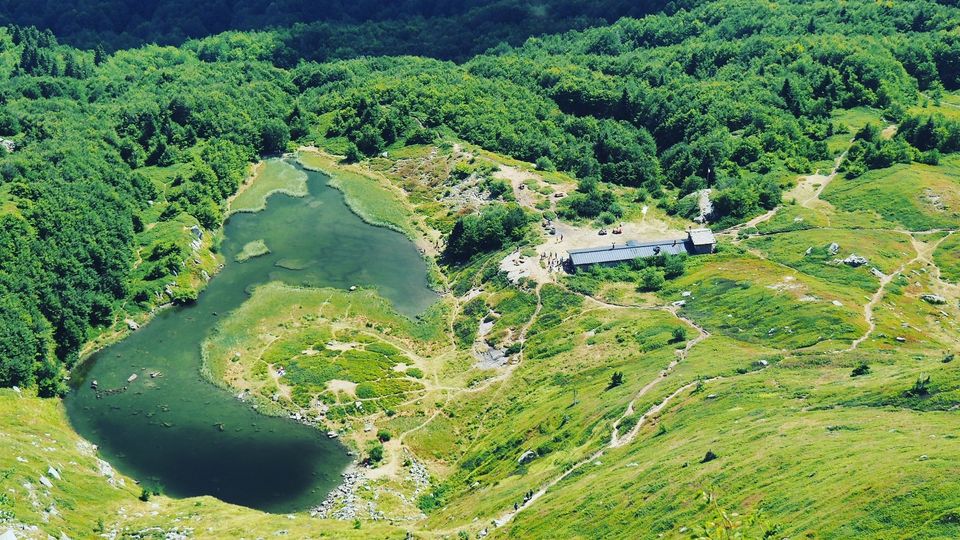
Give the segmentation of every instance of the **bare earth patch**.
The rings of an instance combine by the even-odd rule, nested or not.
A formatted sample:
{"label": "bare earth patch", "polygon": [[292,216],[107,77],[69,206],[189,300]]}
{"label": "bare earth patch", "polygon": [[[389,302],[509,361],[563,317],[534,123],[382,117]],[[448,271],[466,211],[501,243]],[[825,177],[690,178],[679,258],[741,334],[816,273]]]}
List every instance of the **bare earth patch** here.
{"label": "bare earth patch", "polygon": [[525,256],[520,252],[511,253],[501,261],[500,268],[512,282],[525,277],[540,283],[552,282],[556,273],[563,272],[560,262],[566,259],[570,250],[615,244],[623,244],[629,241],[639,242],[668,239],[686,239],[686,234],[673,228],[662,220],[644,217],[642,222],[625,222],[621,224],[622,234],[599,235],[599,229],[587,226],[578,226],[557,221],[553,221],[550,226],[557,231],[552,236],[548,231],[544,241],[535,248],[536,256]]}
{"label": "bare earth patch", "polygon": [[333,379],[327,382],[327,389],[334,393],[343,392],[355,396],[357,384],[349,381]]}

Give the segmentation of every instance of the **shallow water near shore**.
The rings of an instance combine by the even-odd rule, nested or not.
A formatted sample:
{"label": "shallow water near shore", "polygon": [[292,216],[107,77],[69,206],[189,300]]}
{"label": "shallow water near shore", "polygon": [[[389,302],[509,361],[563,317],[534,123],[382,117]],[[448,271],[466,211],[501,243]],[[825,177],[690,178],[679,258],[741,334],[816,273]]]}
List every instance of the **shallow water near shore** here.
{"label": "shallow water near shore", "polygon": [[[428,287],[426,266],[412,242],[398,232],[366,224],[347,207],[341,193],[327,185],[328,176],[307,170],[309,194],[301,199],[277,193],[269,198],[265,211],[230,216],[221,249],[226,264],[194,304],[160,311],[150,323],[120,342],[97,353],[72,375],[75,387],[64,401],[71,423],[80,434],[100,447],[100,456],[147,487],[161,486],[165,494],[178,497],[211,495],[225,501],[271,512],[296,512],[320,503],[337,484],[350,459],[344,447],[320,430],[287,419],[263,416],[233,395],[201,377],[201,343],[214,330],[219,319],[243,303],[252,287],[270,281],[313,287],[374,287],[403,314],[413,317],[431,305],[437,297]],[[271,252],[240,262],[233,260],[246,243],[263,239]],[[286,162],[270,161],[268,167],[300,167]],[[101,397],[89,385],[96,379]]]}

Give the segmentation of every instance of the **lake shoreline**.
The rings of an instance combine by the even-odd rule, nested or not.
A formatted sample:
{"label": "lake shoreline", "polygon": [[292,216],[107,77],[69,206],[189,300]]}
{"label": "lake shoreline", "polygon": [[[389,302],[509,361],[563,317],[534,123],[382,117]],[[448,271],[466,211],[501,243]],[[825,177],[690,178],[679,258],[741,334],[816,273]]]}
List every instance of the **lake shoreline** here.
{"label": "lake shoreline", "polygon": [[[309,146],[301,146],[294,155],[296,162],[306,170],[320,173],[329,177],[328,185],[339,191],[343,194],[345,202],[352,212],[370,225],[389,229],[401,233],[414,243],[425,257],[428,253],[431,257],[436,255],[435,248],[428,238],[422,234],[413,233],[414,226],[411,222],[408,229],[375,217],[363,208],[363,204],[345,188],[338,179],[338,175],[334,165],[328,168],[321,165],[305,163],[302,159],[302,153],[307,152],[315,154],[319,157],[332,161],[338,157],[326,153],[318,148]],[[362,174],[357,172],[347,171],[353,174]]]}
{"label": "lake shoreline", "polygon": [[[76,370],[81,369],[90,357],[104,349],[125,339],[136,330],[131,329],[126,323],[126,319],[134,320],[139,328],[149,324],[161,311],[177,306],[175,302],[169,301],[144,311],[138,319],[133,318],[129,313],[124,313],[127,317],[120,318],[109,328],[102,333],[87,342],[81,351],[77,362],[68,372],[68,377]],[[225,204],[228,208],[234,199],[254,184],[266,165],[267,160],[261,159],[255,163],[251,163],[245,179],[238,187],[237,191],[225,200]],[[198,295],[204,291],[209,283],[224,267],[223,261],[215,267],[214,273],[197,290]],[[214,235],[222,235],[224,228],[232,213],[227,212],[224,216],[216,230],[208,231]],[[101,342],[97,343],[97,338],[108,336]]]}
{"label": "lake shoreline", "polygon": [[[425,224],[416,224],[413,219],[414,214],[412,209],[407,228],[372,217],[363,207],[363,204],[344,186],[337,172],[337,167],[343,167],[334,163],[338,156],[331,155],[314,146],[301,146],[296,153],[292,154],[297,164],[305,170],[319,173],[329,177],[328,185],[341,193],[348,208],[365,222],[373,226],[381,227],[398,232],[408,238],[419,249],[421,257],[428,265],[428,281],[431,288],[439,295],[446,294],[447,290],[447,284],[437,265],[437,261],[440,255],[437,242],[428,237],[422,228]],[[329,162],[329,166],[305,163],[302,154],[306,152],[311,153]],[[363,176],[380,183],[377,178],[363,173],[344,168],[345,173]],[[403,191],[394,186],[387,186],[383,188],[394,192]]]}
{"label": "lake shoreline", "polygon": [[[110,335],[108,339],[101,337],[101,341],[87,351],[82,360],[74,368],[72,386],[76,392],[83,386],[84,382],[93,378],[99,378],[102,386],[116,385],[118,381],[112,381],[127,367],[122,367],[131,361],[139,367],[133,368],[136,374],[145,369],[145,373],[162,373],[169,376],[176,374],[180,377],[189,377],[193,376],[182,369],[187,364],[177,364],[174,356],[170,356],[164,351],[165,346],[160,344],[165,340],[157,341],[153,332],[148,336],[143,336],[136,341],[124,347],[108,353],[110,359],[108,363],[90,362],[91,358],[97,359],[96,354],[111,346],[120,343],[146,328],[153,329],[155,324],[159,324],[156,320],[161,313],[172,307],[181,308],[178,304],[170,302],[155,307],[136,319],[137,324],[143,327],[132,324],[121,326],[115,326],[117,331]],[[276,403],[258,399],[245,398],[245,392],[232,387],[225,381],[215,375],[209,367],[209,359],[201,338],[196,355],[199,362],[196,375],[204,382],[224,391],[224,398],[217,398],[223,401],[241,401],[239,406],[265,418],[276,418],[282,420],[293,420],[295,424],[300,424],[310,428],[311,438],[316,439],[325,438],[323,434],[326,429],[334,430],[335,426],[322,419],[311,419],[289,408]],[[117,461],[117,456],[126,453],[132,456],[137,456],[136,452],[127,452],[128,443],[123,443],[123,438],[117,439],[112,435],[106,438],[90,431],[90,421],[99,416],[91,416],[87,413],[80,413],[83,415],[77,417],[80,423],[71,422],[73,429],[82,437],[102,447],[103,455],[108,461],[114,461],[117,466],[118,470],[125,471],[127,475],[144,481],[155,473],[150,468],[142,469],[138,462],[139,457],[132,460],[124,459]],[[356,212],[356,207],[348,204],[344,192],[331,184],[329,175],[322,171],[313,171],[302,167],[303,174],[318,175],[310,179],[311,185],[331,187],[326,197],[338,197],[342,209],[337,212],[347,211],[354,216],[358,223],[364,223],[371,227],[389,230],[397,232],[395,228],[373,223]],[[251,292],[246,289],[245,281],[240,281],[237,285],[244,286],[244,300],[234,300],[242,302],[235,307],[227,309],[223,301],[216,301],[212,304],[208,301],[201,304],[208,306],[199,308],[203,313],[186,311],[182,315],[191,321],[193,317],[207,318],[211,330],[202,330],[201,332],[215,331],[220,325],[219,319],[210,320],[211,310],[213,316],[225,316],[244,303]],[[228,216],[223,221],[219,229],[209,235],[220,234],[226,240],[224,249],[220,254],[229,261],[233,251],[238,250],[237,246],[231,246],[229,243],[244,242],[244,236],[236,231],[244,231],[248,236],[258,225],[246,218],[242,221],[234,223],[228,240],[226,230],[230,220]],[[224,432],[224,424],[228,427],[227,432],[235,431],[229,428],[238,424],[231,424],[231,416],[225,414],[221,411],[221,416],[197,417],[195,422],[181,417],[179,421],[171,417],[169,421],[162,421],[163,427],[175,427],[179,429],[198,423],[202,425],[208,420],[215,426],[220,426],[220,432]],[[337,440],[337,444],[342,450],[340,455],[348,460],[348,465],[344,472],[352,471],[355,473],[362,469],[362,465],[357,461],[359,452],[355,444],[348,440],[341,441]],[[134,398],[128,394],[130,402],[121,399],[118,403],[123,406],[125,402],[127,407],[135,407],[137,411],[145,412],[154,406],[151,400],[168,400],[172,398],[166,396],[152,398],[143,403],[142,398]],[[174,481],[172,477],[156,472],[161,479],[165,478],[169,479],[169,486],[172,482],[171,493],[179,493],[186,498],[192,498],[197,491],[182,488],[190,484],[183,484],[177,487],[181,480]],[[328,494],[342,491],[347,488],[350,479],[356,480],[356,474],[349,474],[337,476],[336,483],[329,488]],[[263,278],[254,276],[268,276],[264,272],[268,267],[272,267],[274,261],[270,260],[259,264],[264,265],[263,269],[248,268],[243,275],[249,275],[241,280],[249,280],[251,276],[256,282]],[[91,396],[77,394],[66,402],[72,402],[74,412],[81,411],[81,407],[90,406]],[[218,277],[227,264],[233,267],[231,261],[218,267],[210,282],[204,283],[200,291],[200,296],[212,294],[208,289],[213,277]],[[230,495],[225,492],[226,498],[219,499],[254,508],[260,508],[257,503],[248,504],[239,502],[235,495]],[[220,284],[217,288],[216,298],[220,298],[224,287],[233,287],[237,277],[235,274],[234,278]],[[292,238],[298,238],[297,233],[291,233],[292,229],[286,228],[286,232],[274,233],[274,237],[279,239]],[[141,359],[131,355],[132,351],[143,349],[156,351]],[[351,221],[336,217],[338,213],[329,214],[328,218],[341,226],[352,227],[345,225]],[[336,271],[330,276],[335,280],[329,285],[323,285],[345,290],[347,286],[342,283],[337,282]],[[163,318],[162,328],[174,328],[177,326],[171,326],[171,320],[180,316],[179,312],[175,317],[168,316]],[[308,512],[312,509],[317,507],[317,502],[312,504],[289,511],[298,512]],[[301,235],[301,242],[306,241],[306,245],[317,246],[310,235]],[[283,246],[290,250],[304,249],[295,242],[288,245],[281,243],[277,247]],[[191,348],[191,338],[184,336],[182,340],[177,338],[187,349]],[[192,484],[201,486],[199,493],[205,493],[202,478],[195,478]],[[319,461],[311,461],[312,466],[324,468],[323,463],[327,463],[327,457]],[[260,282],[259,286],[275,281],[283,282],[283,278],[277,278],[272,276],[266,279],[270,281]],[[282,222],[263,222],[272,223],[275,230],[279,231],[284,229]],[[290,208],[291,202],[286,202],[278,208],[283,216],[284,208]],[[285,161],[290,166],[297,167],[298,163],[288,157]],[[253,171],[263,172],[263,161],[258,166],[254,166]],[[422,256],[414,256],[412,252],[409,257],[419,259],[422,266],[425,262]],[[379,234],[380,242],[392,242],[383,236],[384,232]],[[126,319],[122,317],[116,321],[115,325],[122,325]],[[165,330],[158,330],[155,336],[164,336]],[[315,195],[314,188],[310,187],[307,195]],[[406,234],[396,237],[398,242],[402,238],[409,239]],[[248,187],[255,184],[256,177],[253,181],[245,183]],[[381,282],[375,280],[372,285],[379,287]],[[315,288],[308,285],[297,287],[306,289]],[[401,299],[394,298],[394,302],[407,302]],[[291,275],[296,283],[301,279]],[[427,290],[431,290],[425,281],[424,286]],[[109,416],[116,417],[116,412],[111,412]],[[273,256],[282,256],[282,250]],[[241,294],[239,288],[236,292],[231,295]],[[117,359],[113,358],[112,352],[116,352]],[[241,477],[245,477],[242,472],[237,472]],[[249,263],[260,258],[249,259]],[[108,356],[102,356],[101,360],[106,360]],[[99,415],[105,414],[105,412],[93,413]],[[275,219],[268,216],[263,219]],[[96,406],[96,411],[103,408]],[[319,254],[327,252],[320,250]],[[171,334],[179,337],[181,334]],[[275,193],[271,192],[266,198]],[[120,409],[113,404],[113,408]],[[332,472],[334,469],[325,469]],[[175,324],[183,324],[182,321]],[[220,405],[221,409],[226,405]],[[335,477],[331,474],[331,480]],[[332,195],[335,191],[337,195]],[[317,254],[312,255],[316,258]]]}

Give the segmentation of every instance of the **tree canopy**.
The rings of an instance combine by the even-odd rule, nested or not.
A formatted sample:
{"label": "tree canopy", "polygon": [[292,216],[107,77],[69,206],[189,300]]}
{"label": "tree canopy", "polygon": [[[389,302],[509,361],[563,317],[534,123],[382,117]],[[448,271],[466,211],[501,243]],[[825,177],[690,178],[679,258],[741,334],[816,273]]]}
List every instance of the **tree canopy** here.
{"label": "tree canopy", "polygon": [[[843,128],[830,118],[834,111],[860,106],[874,108],[901,125],[895,137],[883,138],[877,125],[860,133],[845,166],[848,175],[913,159],[936,164],[940,154],[960,150],[958,122],[938,115],[911,116],[905,112],[922,97],[960,88],[960,38],[956,33],[957,7],[948,2],[758,2],[735,0],[637,3],[570,0],[549,2],[542,17],[528,3],[509,0],[454,3],[419,0],[402,1],[402,16],[391,17],[379,2],[334,2],[326,14],[299,0],[235,2],[229,10],[214,2],[148,2],[74,0],[52,3],[0,2],[0,13],[10,25],[0,31],[0,135],[15,142],[16,150],[0,157],[0,385],[37,384],[47,393],[58,393],[63,368],[72,366],[93,328],[114,325],[118,307],[188,300],[197,292],[170,289],[190,257],[176,237],[195,224],[211,230],[221,227],[226,199],[236,191],[251,160],[288,149],[291,142],[317,144],[358,161],[394,146],[453,138],[576,176],[581,186],[559,209],[565,216],[614,220],[624,211],[617,194],[631,189],[673,212],[693,218],[698,190],[712,188],[715,224],[733,224],[779,204],[785,173],[809,172],[812,163],[830,157],[826,139]],[[528,218],[517,206],[497,204],[457,219],[444,256],[453,264],[519,240]],[[118,48],[147,41],[178,43],[193,38],[179,46],[146,45],[127,51]],[[60,36],[86,48],[62,45]]]}

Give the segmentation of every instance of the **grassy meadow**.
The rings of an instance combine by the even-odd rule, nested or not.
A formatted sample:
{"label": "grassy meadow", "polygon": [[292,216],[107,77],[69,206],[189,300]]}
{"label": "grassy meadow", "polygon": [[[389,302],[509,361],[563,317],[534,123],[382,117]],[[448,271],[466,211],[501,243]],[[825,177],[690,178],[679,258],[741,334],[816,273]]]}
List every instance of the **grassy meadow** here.
{"label": "grassy meadow", "polygon": [[[643,531],[666,538],[687,538],[726,514],[743,537],[880,538],[891,530],[918,530],[917,538],[949,538],[960,534],[956,453],[960,450],[952,415],[960,397],[960,379],[952,355],[960,346],[955,290],[940,280],[957,279],[955,233],[910,234],[910,230],[954,226],[956,216],[919,200],[928,185],[947,191],[956,163],[929,170],[918,164],[869,174],[855,181],[838,178],[810,205],[785,204],[768,220],[736,237],[724,236],[716,254],[687,259],[685,271],[656,292],[640,292],[634,274],[621,281],[599,280],[585,297],[576,279],[510,282],[495,269],[506,253],[494,253],[441,276],[453,292],[415,321],[402,316],[372,290],[303,289],[270,282],[255,289],[247,302],[224,318],[203,346],[206,377],[253,401],[265,414],[298,414],[322,431],[334,430],[357,457],[368,480],[355,499],[384,514],[386,521],[318,521],[303,513],[277,517],[226,505],[209,498],[139,502],[137,489],[113,487],[99,476],[94,455],[80,455],[60,410],[47,410],[41,424],[17,427],[18,443],[3,453],[33,460],[45,453],[28,438],[41,431],[64,439],[57,463],[76,462],[87,469],[59,504],[66,534],[79,538],[102,517],[105,530],[132,534],[150,527],[190,529],[194,537],[371,537],[474,538],[484,528],[495,538],[625,538],[624,531]],[[372,221],[415,233],[451,221],[461,210],[463,194],[450,194],[446,177],[467,155],[420,145],[391,150],[385,158],[346,167],[319,153],[301,153],[303,165],[329,173],[352,206]],[[23,523],[41,521],[46,502],[34,506],[16,476],[8,506]],[[490,525],[546,485],[546,492],[499,528]],[[478,354],[478,346],[502,349],[507,356],[501,364],[486,363]],[[485,154],[479,158],[537,175],[531,166]],[[919,298],[930,291],[950,295],[949,305],[932,305]],[[855,252],[870,262],[857,269],[835,261]],[[79,493],[110,501],[107,513]],[[420,466],[428,473],[428,485],[414,479]],[[847,121],[865,122],[873,112],[862,111]],[[47,404],[34,398],[18,398],[31,407]],[[527,248],[542,240],[532,233],[525,240]],[[189,232],[186,222],[164,233]],[[614,431],[627,442],[610,447]],[[43,461],[24,474],[43,474]],[[890,279],[883,288],[873,268]],[[59,534],[50,518],[45,533]],[[552,185],[545,176],[530,185]]]}
{"label": "grassy meadow", "polygon": [[124,539],[167,538],[179,534],[194,538],[259,538],[280,535],[303,538],[401,538],[402,530],[384,523],[366,522],[358,529],[350,522],[330,520],[321,522],[306,515],[275,515],[227,504],[210,497],[173,499],[160,495],[152,495],[148,501],[141,500],[142,489],[136,483],[97,457],[96,447],[74,433],[59,402],[11,390],[0,390],[0,407],[7,417],[18,418],[17,423],[5,423],[0,432],[0,531],[13,530],[18,538],[26,539],[111,537]]}
{"label": "grassy meadow", "polygon": [[935,262],[942,272],[943,278],[956,284],[960,282],[960,235],[954,233],[950,238],[946,239],[937,249],[934,255]]}
{"label": "grassy meadow", "polygon": [[298,156],[299,161],[305,168],[322,172],[330,177],[330,185],[343,192],[346,202],[355,213],[369,223],[394,229],[413,238],[417,237],[412,221],[411,210],[394,189],[380,179],[376,178],[375,173],[346,165],[339,164],[334,157],[316,151],[301,151]]}
{"label": "grassy meadow", "polygon": [[837,178],[824,190],[823,199],[844,211],[873,213],[891,225],[883,228],[901,228],[913,231],[936,229],[954,229],[960,225],[960,156],[952,155],[943,159],[938,167],[917,163],[907,165],[898,164],[888,168],[871,171],[856,179]]}
{"label": "grassy meadow", "polygon": [[254,173],[241,187],[237,194],[230,200],[228,214],[243,212],[258,212],[265,208],[268,197],[275,193],[283,193],[295,197],[302,197],[307,194],[306,175],[302,172],[286,165],[278,159],[271,159],[262,163]]}

